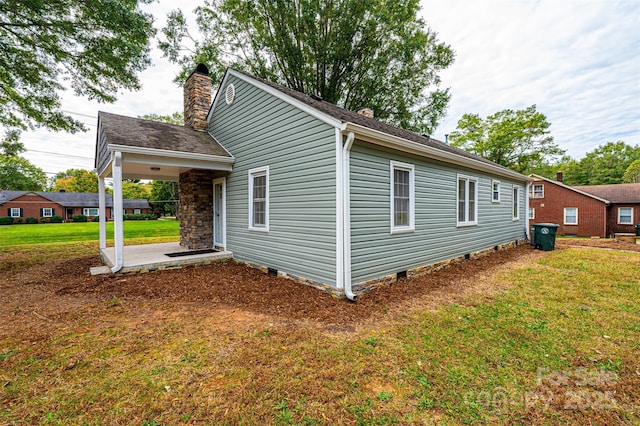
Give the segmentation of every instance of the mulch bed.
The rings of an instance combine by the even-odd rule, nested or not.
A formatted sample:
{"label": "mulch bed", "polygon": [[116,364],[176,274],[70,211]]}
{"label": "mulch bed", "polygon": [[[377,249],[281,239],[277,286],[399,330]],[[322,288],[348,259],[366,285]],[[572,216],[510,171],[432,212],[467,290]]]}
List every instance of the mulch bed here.
{"label": "mulch bed", "polygon": [[631,251],[640,252],[640,245],[608,238],[596,239],[572,238],[560,238],[556,240],[556,245],[561,246],[577,246],[601,248],[606,248],[610,249]]}
{"label": "mulch bed", "polygon": [[392,285],[376,289],[360,297],[355,303],[333,297],[316,289],[266,274],[250,267],[229,261],[218,264],[190,266],[181,269],[126,275],[90,276],[87,271],[99,261],[93,256],[56,262],[46,266],[46,285],[57,296],[82,296],[93,295],[103,300],[110,298],[141,300],[163,300],[175,302],[197,302],[198,307],[233,307],[261,314],[282,316],[292,319],[344,324],[362,321],[375,313],[433,292],[461,292],[459,283],[491,270],[497,266],[513,261],[532,251],[531,246],[525,245],[511,250],[498,252],[485,257],[456,264],[432,274],[398,282]]}

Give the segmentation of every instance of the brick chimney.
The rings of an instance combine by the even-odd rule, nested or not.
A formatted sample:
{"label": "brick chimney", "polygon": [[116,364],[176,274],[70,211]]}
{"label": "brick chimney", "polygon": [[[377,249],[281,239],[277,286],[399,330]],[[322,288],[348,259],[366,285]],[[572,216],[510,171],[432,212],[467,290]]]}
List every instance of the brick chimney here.
{"label": "brick chimney", "polygon": [[556,175],[556,181],[560,183],[564,182],[563,181],[563,173],[562,171],[558,171]]}
{"label": "brick chimney", "polygon": [[201,131],[208,131],[207,115],[211,104],[211,79],[209,76],[208,68],[203,64],[198,64],[195,70],[189,76],[185,82],[184,87],[184,122],[186,127]]}
{"label": "brick chimney", "polygon": [[372,109],[368,108],[363,108],[356,112],[359,114],[369,118],[374,118],[374,112]]}

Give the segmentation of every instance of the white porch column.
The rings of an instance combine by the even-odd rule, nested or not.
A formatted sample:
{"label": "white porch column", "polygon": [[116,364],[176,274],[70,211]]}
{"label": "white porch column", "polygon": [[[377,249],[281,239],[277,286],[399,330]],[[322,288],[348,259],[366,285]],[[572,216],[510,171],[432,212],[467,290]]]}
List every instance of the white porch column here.
{"label": "white porch column", "polygon": [[114,273],[119,271],[122,267],[124,262],[124,248],[123,225],[123,205],[122,182],[122,152],[115,152],[112,162],[113,192],[113,207],[114,231],[115,264],[112,270]]}
{"label": "white porch column", "polygon": [[105,182],[104,177],[100,176],[98,181],[99,187],[99,242],[99,246],[101,250],[106,248],[106,203]]}

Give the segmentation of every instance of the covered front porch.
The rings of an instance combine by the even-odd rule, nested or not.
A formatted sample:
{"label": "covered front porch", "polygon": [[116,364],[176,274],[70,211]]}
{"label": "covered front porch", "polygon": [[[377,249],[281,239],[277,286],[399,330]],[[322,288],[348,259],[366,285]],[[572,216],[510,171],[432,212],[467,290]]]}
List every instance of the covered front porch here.
{"label": "covered front porch", "polygon": [[[147,272],[151,271],[176,268],[188,265],[201,264],[209,264],[233,257],[232,253],[224,250],[218,250],[210,252],[205,252],[190,250],[182,246],[177,242],[125,246],[123,250],[124,258],[123,265],[119,272]],[[112,268],[116,263],[116,254],[114,246],[100,249],[100,255],[105,266],[91,268],[92,275],[106,273],[110,273]]]}
{"label": "covered front porch", "polygon": [[[98,123],[98,136],[96,146],[96,169],[99,179],[100,255],[107,266],[91,272],[111,273],[141,271],[171,268],[194,263],[208,263],[232,256],[230,252],[226,251],[226,175],[232,170],[234,159],[209,133],[174,125],[115,115],[100,112]],[[122,182],[124,178],[174,181],[178,181],[179,197],[180,243],[168,243],[143,246],[124,246]],[[106,247],[106,201],[105,181],[109,177],[113,182],[114,247]],[[203,253],[202,250],[217,250]],[[177,253],[177,257],[166,256]]]}

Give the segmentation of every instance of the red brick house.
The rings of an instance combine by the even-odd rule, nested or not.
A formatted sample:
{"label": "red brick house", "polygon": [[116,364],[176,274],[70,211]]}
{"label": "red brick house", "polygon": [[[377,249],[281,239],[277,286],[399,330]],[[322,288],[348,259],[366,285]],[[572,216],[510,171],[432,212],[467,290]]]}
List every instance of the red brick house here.
{"label": "red brick house", "polygon": [[536,175],[530,175],[537,180],[531,183],[529,194],[529,217],[530,223],[554,223],[559,225],[557,235],[572,235],[605,237],[621,232],[635,232],[635,224],[640,223],[640,184],[627,184],[584,186],[569,186],[562,183],[562,173],[558,173],[558,177],[556,181]]}
{"label": "red brick house", "polygon": [[[98,216],[98,205],[99,201],[97,193],[46,192],[10,191],[0,191],[0,216],[5,216],[24,219],[31,218],[41,219],[60,215],[65,221],[72,220],[74,216],[81,214],[90,217]],[[123,200],[125,214],[145,214],[150,212],[150,206],[148,200],[140,199]],[[112,219],[112,203],[111,195],[107,194],[107,204],[106,215],[107,219]]]}

